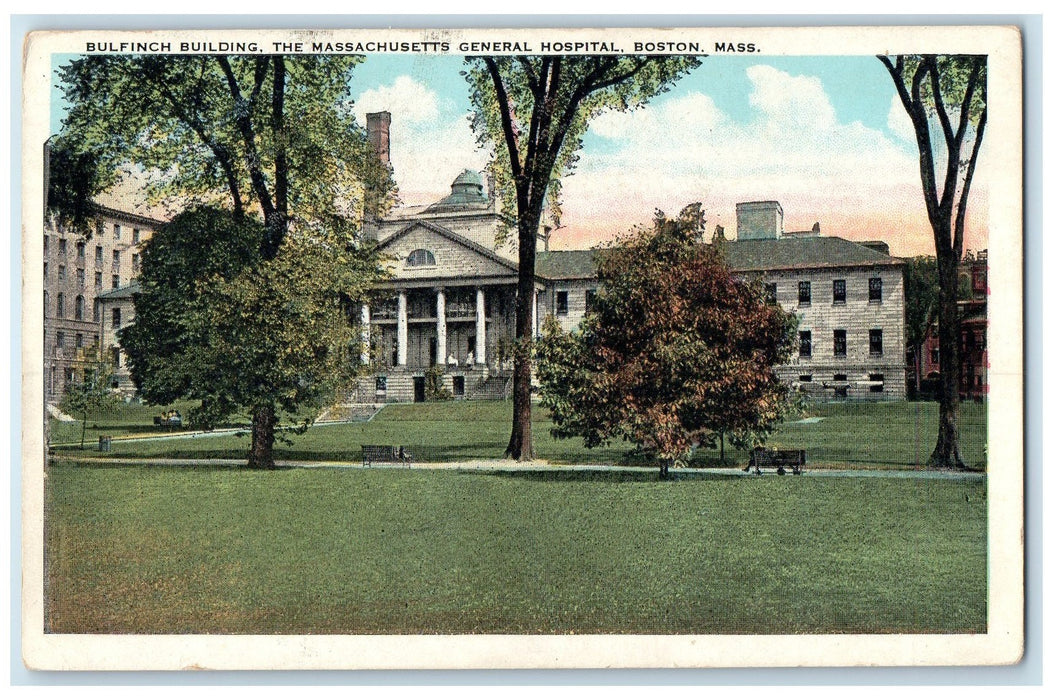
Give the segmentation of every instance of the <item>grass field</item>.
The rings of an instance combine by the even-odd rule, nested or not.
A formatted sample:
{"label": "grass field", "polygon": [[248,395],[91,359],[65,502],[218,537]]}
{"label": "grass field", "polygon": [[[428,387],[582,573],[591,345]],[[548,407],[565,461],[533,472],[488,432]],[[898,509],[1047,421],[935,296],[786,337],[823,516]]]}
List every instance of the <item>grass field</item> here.
{"label": "grass field", "polygon": [[[404,444],[419,461],[452,462],[467,460],[502,458],[510,430],[511,402],[445,402],[387,406],[369,423],[313,426],[306,435],[294,437],[292,446],[276,445],[277,459],[359,461],[361,444]],[[774,446],[806,448],[812,466],[846,466],[902,469],[924,464],[936,441],[938,406],[934,403],[883,402],[811,404],[803,421],[786,422],[768,443]],[[634,465],[647,463],[627,443],[617,442],[605,447],[589,450],[577,439],[555,441],[550,434],[551,423],[546,410],[535,406],[534,445],[540,458],[555,463]],[[248,436],[228,434],[189,439],[138,442],[114,441],[112,455],[128,457],[243,458],[248,450]],[[88,432],[87,446],[97,445],[98,434],[120,435],[161,432],[150,421],[161,409],[131,406],[110,415],[97,417]],[[963,403],[960,426],[963,455],[969,465],[982,468],[986,464],[987,418],[986,405]],[[62,424],[52,420],[52,443],[78,442],[80,424]],[[700,465],[715,464],[719,454],[715,449],[697,451],[696,460]],[[746,463],[747,454],[729,448],[725,454],[730,463]]]}
{"label": "grass field", "polygon": [[500,474],[398,469],[297,469],[260,472],[233,469],[77,466],[59,459],[49,466],[46,488],[46,624],[51,633],[802,633],[983,632],[986,624],[986,491],[984,482],[883,478],[755,478],[684,475],[661,483],[654,473],[539,471]]}

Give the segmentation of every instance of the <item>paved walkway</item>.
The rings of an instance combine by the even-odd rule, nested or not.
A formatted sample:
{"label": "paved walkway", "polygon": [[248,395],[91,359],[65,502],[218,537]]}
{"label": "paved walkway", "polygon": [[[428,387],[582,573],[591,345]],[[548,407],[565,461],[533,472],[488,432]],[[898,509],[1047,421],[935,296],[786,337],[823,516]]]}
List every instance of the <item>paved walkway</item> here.
{"label": "paved walkway", "polygon": [[[453,470],[498,473],[531,472],[541,471],[653,473],[657,472],[657,467],[640,467],[601,465],[554,465],[542,460],[524,464],[508,460],[469,460],[471,461],[438,463],[432,462],[414,463],[411,469]],[[986,473],[921,470],[847,469],[828,469],[811,467],[801,476],[808,477],[906,478],[932,480],[984,481]],[[219,459],[133,458],[61,455],[60,460],[91,464],[114,464],[160,466],[227,467],[244,466],[245,459]],[[375,465],[367,468],[359,462],[331,461],[277,460],[276,465],[282,468],[339,469],[406,469],[400,465]],[[671,475],[694,475],[757,478],[757,474],[744,472],[741,468],[728,467],[724,468],[685,468],[672,470]],[[767,470],[762,476],[778,476],[774,470]]]}

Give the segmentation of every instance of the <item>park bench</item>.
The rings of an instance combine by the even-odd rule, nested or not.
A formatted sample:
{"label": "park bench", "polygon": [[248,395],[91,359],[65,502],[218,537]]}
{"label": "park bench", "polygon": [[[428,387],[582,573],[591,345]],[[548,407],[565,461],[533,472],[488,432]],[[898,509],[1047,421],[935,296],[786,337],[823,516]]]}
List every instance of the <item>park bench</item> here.
{"label": "park bench", "polygon": [[155,426],[171,428],[182,427],[182,416],[178,415],[166,416],[153,416],[153,422]]}
{"label": "park bench", "polygon": [[806,461],[806,451],[802,449],[771,449],[758,447],[752,450],[749,463],[744,471],[754,468],[756,474],[762,474],[761,468],[776,468],[778,475],[785,475],[787,467],[791,468],[793,474],[798,475],[803,474]]}
{"label": "park bench", "polygon": [[375,463],[397,463],[412,466],[412,455],[401,446],[381,445],[362,445],[362,452],[363,466],[370,466]]}

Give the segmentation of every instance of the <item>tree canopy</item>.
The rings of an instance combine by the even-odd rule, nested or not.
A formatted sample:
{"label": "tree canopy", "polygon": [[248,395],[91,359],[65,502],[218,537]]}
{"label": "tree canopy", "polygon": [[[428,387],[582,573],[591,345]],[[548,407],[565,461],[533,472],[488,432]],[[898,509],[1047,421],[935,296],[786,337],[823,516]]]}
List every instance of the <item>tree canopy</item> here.
{"label": "tree canopy", "polygon": [[473,109],[473,127],[481,144],[493,148],[492,170],[509,219],[516,221],[519,268],[516,313],[516,345],[514,349],[513,426],[506,454],[523,462],[533,459],[530,415],[531,349],[536,237],[546,207],[555,229],[559,224],[561,179],[573,170],[589,121],[606,110],[632,110],[668,88],[678,78],[701,62],[692,56],[555,55],[551,56],[488,56],[467,58],[466,78],[470,86]]}
{"label": "tree canopy", "polygon": [[203,208],[184,213],[162,228],[143,248],[141,289],[135,296],[136,322],[120,331],[120,341],[127,355],[132,377],[147,403],[167,404],[179,398],[200,400],[200,406],[188,413],[189,424],[211,429],[238,411],[278,411],[307,425],[317,409],[333,400],[335,392],[345,387],[358,370],[361,336],[355,321],[357,309],[382,271],[376,259],[342,249],[324,240],[293,231],[287,237],[274,260],[261,260],[258,245],[266,227],[257,219],[239,219],[223,209]]}
{"label": "tree canopy", "polygon": [[664,477],[671,463],[683,459],[695,444],[710,444],[726,433],[737,443],[759,440],[772,431],[788,407],[788,390],[776,377],[773,367],[788,360],[793,347],[794,317],[767,300],[757,281],[738,279],[730,271],[718,246],[701,244],[702,213],[697,207],[685,209],[677,220],[668,220],[659,212],[653,229],[639,232],[598,253],[599,290],[578,331],[563,333],[556,322],[547,324],[538,346],[538,375],[542,388],[542,403],[552,411],[555,437],[581,436],[590,448],[620,436],[656,454]]}

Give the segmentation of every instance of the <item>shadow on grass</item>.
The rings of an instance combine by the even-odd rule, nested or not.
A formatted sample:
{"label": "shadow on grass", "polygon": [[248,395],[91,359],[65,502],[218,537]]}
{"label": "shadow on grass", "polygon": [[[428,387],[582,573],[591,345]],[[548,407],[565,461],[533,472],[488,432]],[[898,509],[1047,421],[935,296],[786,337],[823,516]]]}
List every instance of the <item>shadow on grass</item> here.
{"label": "shadow on grass", "polygon": [[[722,481],[743,478],[737,475],[701,472],[671,473],[668,479],[661,481],[657,467],[652,470],[599,468],[595,469],[553,469],[540,468],[525,470],[514,470],[487,472],[488,476],[525,481],[558,483],[577,482],[625,483],[671,483],[679,481]],[[473,470],[460,470],[456,473],[464,475],[481,473]]]}

